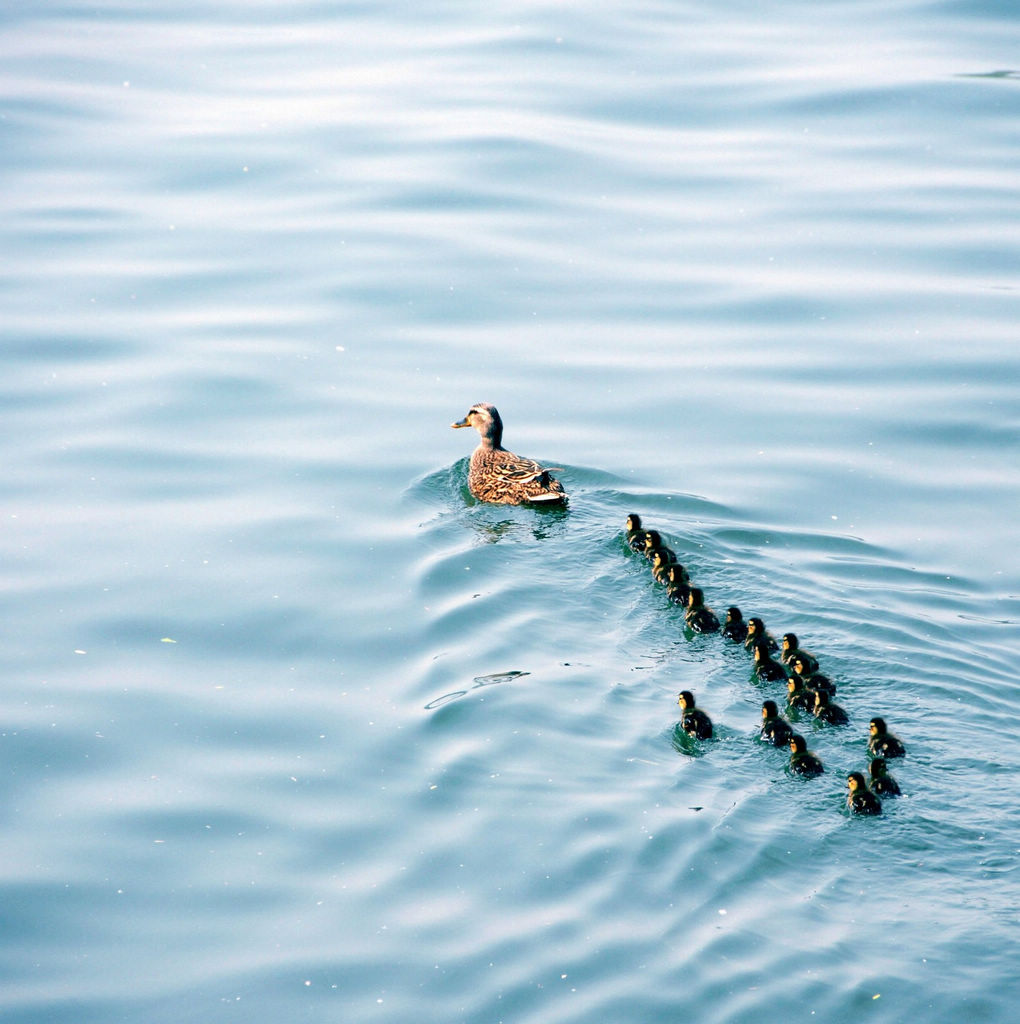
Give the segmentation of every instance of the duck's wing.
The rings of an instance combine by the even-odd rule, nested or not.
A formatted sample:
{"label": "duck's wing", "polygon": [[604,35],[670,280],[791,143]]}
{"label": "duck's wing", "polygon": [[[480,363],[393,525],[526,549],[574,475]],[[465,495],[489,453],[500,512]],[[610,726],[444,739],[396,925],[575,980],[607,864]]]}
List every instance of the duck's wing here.
{"label": "duck's wing", "polygon": [[562,467],[544,467],[537,461],[514,455],[512,461],[508,459],[502,472],[507,478],[522,484],[531,482],[540,478],[545,474],[556,471],[562,471]]}

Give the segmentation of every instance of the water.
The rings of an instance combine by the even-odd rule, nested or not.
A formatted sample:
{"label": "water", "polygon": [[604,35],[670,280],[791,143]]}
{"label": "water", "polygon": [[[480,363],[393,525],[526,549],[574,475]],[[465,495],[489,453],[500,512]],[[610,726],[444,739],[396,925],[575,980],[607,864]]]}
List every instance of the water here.
{"label": "water", "polygon": [[[3,401],[2,887],[0,1015],[9,1022],[349,1021],[527,1022],[1012,1021],[1017,998],[1018,545],[1018,22],[1010,3],[602,4],[596,12],[557,4],[107,4],[41,3],[3,13],[5,65],[0,87]],[[621,534],[630,510],[663,530],[717,611],[735,602],[778,632],[794,629],[837,683],[850,728],[802,727],[828,769],[819,781],[789,777],[784,753],[753,742],[762,697],[744,655],[715,637],[690,637]],[[500,406],[510,448],[557,464],[573,500],[566,513],[476,505],[464,489],[471,438],[446,426],[480,399]],[[866,720],[881,713],[910,748],[893,770],[906,793],[875,820],[850,820],[843,806],[845,772],[863,767]],[[714,719],[718,738],[693,746],[676,738],[676,692],[687,687]]]}

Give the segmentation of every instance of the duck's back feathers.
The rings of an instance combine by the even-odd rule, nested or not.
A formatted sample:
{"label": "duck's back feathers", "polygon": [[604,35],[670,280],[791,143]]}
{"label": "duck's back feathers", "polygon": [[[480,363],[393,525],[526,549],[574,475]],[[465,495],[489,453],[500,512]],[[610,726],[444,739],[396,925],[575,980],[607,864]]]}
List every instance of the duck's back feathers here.
{"label": "duck's back feathers", "polygon": [[567,496],[560,482],[552,474],[550,469],[533,460],[519,456],[505,449],[487,449],[479,446],[471,457],[468,480],[469,489],[474,497],[482,501],[506,504],[564,502]]}

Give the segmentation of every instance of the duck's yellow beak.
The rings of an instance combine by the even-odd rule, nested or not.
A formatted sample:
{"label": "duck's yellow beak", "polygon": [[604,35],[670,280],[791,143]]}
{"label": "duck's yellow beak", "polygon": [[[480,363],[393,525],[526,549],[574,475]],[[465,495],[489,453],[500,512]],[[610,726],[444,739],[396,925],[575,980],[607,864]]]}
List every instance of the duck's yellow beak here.
{"label": "duck's yellow beak", "polygon": [[472,424],[469,423],[467,416],[461,420],[457,422],[452,423],[450,426],[455,429],[468,427]]}

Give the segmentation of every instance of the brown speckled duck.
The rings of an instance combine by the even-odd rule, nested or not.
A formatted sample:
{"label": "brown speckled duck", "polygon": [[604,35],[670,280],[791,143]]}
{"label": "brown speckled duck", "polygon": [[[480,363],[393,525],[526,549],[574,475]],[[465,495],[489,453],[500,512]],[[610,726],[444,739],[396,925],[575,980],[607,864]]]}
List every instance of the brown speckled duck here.
{"label": "brown speckled duck", "polygon": [[454,428],[475,427],[482,440],[471,456],[467,485],[472,495],[480,501],[507,504],[561,504],[566,502],[567,496],[560,482],[551,475],[551,470],[535,461],[517,455],[502,446],[503,425],[499,413],[493,405],[485,403],[474,404],[463,419],[450,425]]}

